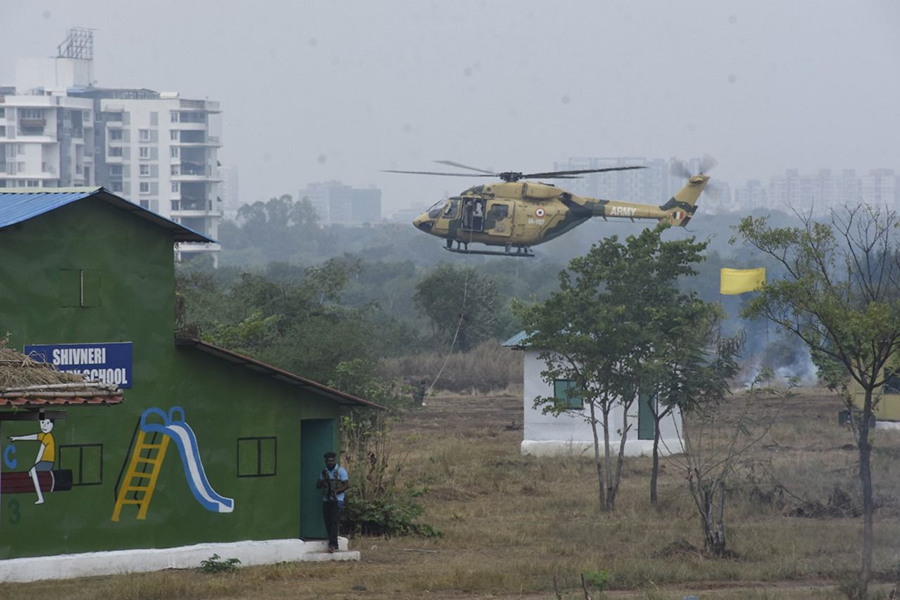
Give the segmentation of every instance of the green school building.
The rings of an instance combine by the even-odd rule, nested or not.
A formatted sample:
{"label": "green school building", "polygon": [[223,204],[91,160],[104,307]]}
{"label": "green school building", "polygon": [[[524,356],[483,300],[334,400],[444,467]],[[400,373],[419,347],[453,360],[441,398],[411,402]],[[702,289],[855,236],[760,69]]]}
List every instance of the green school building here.
{"label": "green school building", "polygon": [[[9,346],[123,388],[120,397],[86,398],[63,394],[0,399],[0,580],[22,580],[195,565],[215,552],[240,558],[244,564],[326,557],[323,526],[320,491],[314,487],[327,450],[337,450],[341,410],[353,406],[381,407],[299,376],[198,340],[175,340],[175,283],[173,243],[207,243],[206,237],[101,189],[0,192],[0,338],[8,332]],[[8,439],[39,433],[39,412],[53,418],[52,470],[40,474],[45,503],[39,504],[28,474],[41,448],[51,453],[50,443]],[[52,572],[62,555],[85,555],[102,569],[67,567],[59,573]],[[267,540],[275,550],[254,554],[245,548],[264,548]],[[357,553],[338,552],[334,558],[359,558]],[[29,562],[29,557],[57,557],[48,561]],[[77,556],[64,559],[75,565]]]}

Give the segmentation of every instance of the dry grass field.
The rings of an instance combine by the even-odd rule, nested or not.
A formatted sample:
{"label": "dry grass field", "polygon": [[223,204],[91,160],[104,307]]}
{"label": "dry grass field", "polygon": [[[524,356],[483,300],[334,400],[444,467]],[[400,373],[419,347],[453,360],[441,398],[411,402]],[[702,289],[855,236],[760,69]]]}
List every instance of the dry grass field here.
{"label": "dry grass field", "polygon": [[[420,499],[427,508],[426,521],[444,531],[443,538],[353,539],[350,544],[363,553],[360,563],[299,563],[239,569],[235,574],[206,575],[193,570],[29,584],[11,584],[0,587],[0,599],[27,598],[340,598],[363,599],[410,598],[554,598],[554,577],[563,598],[584,598],[580,575],[605,572],[610,580],[604,598],[680,599],[688,594],[707,599],[772,599],[841,598],[840,586],[857,568],[862,519],[852,517],[857,500],[854,451],[850,434],[836,425],[837,401],[821,393],[805,392],[788,401],[777,424],[752,453],[757,465],[753,479],[733,482],[726,516],[733,558],[713,560],[692,549],[703,542],[684,479],[671,463],[663,462],[658,509],[648,503],[649,458],[628,459],[615,515],[597,511],[595,470],[590,458],[540,459],[523,457],[517,452],[522,433],[521,398],[514,393],[491,396],[441,396],[429,399],[427,408],[411,413],[395,431],[409,448],[403,479],[427,491]],[[875,562],[878,584],[871,589],[884,597],[900,579],[900,432],[875,432],[874,475],[877,496]]]}

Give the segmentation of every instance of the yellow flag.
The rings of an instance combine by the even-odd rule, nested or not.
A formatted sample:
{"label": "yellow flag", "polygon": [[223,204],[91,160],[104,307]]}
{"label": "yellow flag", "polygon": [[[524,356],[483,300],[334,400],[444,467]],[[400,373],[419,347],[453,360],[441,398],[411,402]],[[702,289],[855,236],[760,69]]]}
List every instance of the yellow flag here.
{"label": "yellow flag", "polygon": [[735,269],[721,268],[720,294],[727,295],[736,295],[756,290],[765,282],[765,268],[747,269]]}

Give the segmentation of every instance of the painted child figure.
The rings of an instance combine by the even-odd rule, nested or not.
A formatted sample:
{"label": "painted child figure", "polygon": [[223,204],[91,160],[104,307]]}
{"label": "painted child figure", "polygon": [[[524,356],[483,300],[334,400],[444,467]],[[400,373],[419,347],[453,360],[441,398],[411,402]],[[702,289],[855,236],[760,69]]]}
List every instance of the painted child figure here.
{"label": "painted child figure", "polygon": [[34,466],[29,470],[29,474],[33,480],[37,496],[36,505],[44,504],[44,499],[38,477],[38,472],[43,471],[52,471],[55,460],[55,442],[52,432],[54,425],[54,419],[41,418],[39,422],[41,433],[30,434],[23,436],[10,436],[10,441],[24,441],[35,440],[41,443]]}

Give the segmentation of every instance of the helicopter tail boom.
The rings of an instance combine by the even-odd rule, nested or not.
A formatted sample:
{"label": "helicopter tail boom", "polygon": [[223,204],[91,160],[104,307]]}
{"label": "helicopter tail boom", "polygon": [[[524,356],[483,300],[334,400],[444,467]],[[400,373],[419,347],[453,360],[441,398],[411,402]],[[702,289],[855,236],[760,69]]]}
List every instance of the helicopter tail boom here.
{"label": "helicopter tail boom", "polygon": [[686,185],[664,204],[659,206],[659,209],[667,214],[667,218],[673,225],[680,226],[686,226],[697,209],[697,202],[709,179],[707,175],[695,175],[689,179]]}

